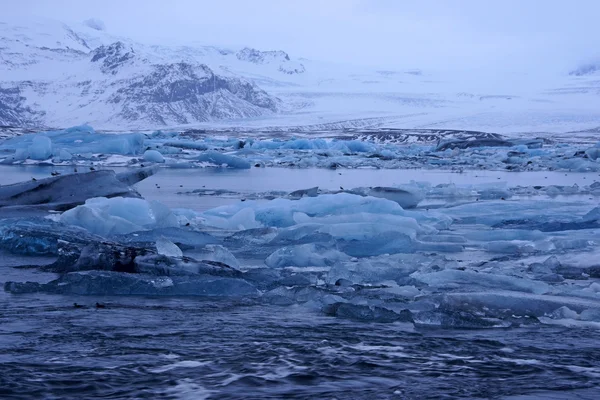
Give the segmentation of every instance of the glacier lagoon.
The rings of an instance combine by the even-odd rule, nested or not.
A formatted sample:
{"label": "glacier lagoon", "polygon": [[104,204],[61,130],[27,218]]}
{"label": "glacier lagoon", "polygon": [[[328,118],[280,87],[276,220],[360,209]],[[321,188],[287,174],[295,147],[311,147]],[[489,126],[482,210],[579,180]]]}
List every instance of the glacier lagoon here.
{"label": "glacier lagoon", "polygon": [[[597,335],[600,324],[600,224],[598,160],[580,156],[588,171],[547,170],[565,160],[554,153],[566,147],[546,145],[539,170],[518,172],[494,169],[379,169],[366,165],[356,150],[375,145],[368,143],[343,157],[357,161],[354,166],[314,169],[318,162],[298,168],[277,168],[276,153],[264,153],[274,161],[251,159],[250,168],[236,159],[220,158],[221,167],[183,168],[164,167],[136,175],[143,158],[124,169],[127,157],[113,163],[97,153],[66,161],[52,159],[34,160],[29,156],[14,165],[1,166],[1,193],[9,198],[2,205],[0,256],[4,289],[0,296],[2,311],[2,389],[7,396],[25,392],[63,398],[109,392],[116,396],[220,398],[244,398],[319,397],[391,398],[509,398],[520,395],[596,398],[600,381]],[[77,189],[48,197],[38,196],[37,182],[58,184],[77,169],[82,178]],[[294,148],[279,156],[305,158],[324,149]],[[507,156],[505,147],[482,147],[492,161]],[[218,151],[186,139],[185,145],[195,152]],[[122,182],[108,190],[97,182]],[[49,148],[38,140],[34,151]],[[464,156],[468,147],[447,157]],[[91,193],[71,200],[91,186]],[[216,160],[214,153],[202,160]]]}

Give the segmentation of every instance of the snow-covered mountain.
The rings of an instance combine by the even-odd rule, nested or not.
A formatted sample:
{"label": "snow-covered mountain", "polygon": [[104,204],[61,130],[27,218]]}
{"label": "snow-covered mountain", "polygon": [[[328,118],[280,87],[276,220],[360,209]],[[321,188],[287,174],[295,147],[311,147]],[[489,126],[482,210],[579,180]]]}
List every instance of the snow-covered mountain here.
{"label": "snow-covered mountain", "polygon": [[79,31],[59,22],[44,21],[22,25],[4,22],[0,23],[0,125],[23,126],[62,126],[84,122],[103,126],[128,127],[149,127],[183,125],[222,119],[230,120],[270,115],[279,111],[282,101],[266,92],[251,81],[232,74],[220,74],[201,61],[205,59],[259,64],[284,74],[299,73],[303,70],[302,64],[294,63],[284,52],[262,52],[252,49],[244,49],[237,53],[222,49],[206,47],[165,49],[157,46],[146,46],[129,41],[117,40],[89,23],[78,27]]}
{"label": "snow-covered mountain", "polygon": [[247,47],[234,49],[202,45],[152,45],[113,35],[105,31],[102,22],[92,19],[81,24],[67,25],[57,21],[41,20],[14,21],[0,18],[0,125],[27,127],[63,127],[87,123],[98,129],[120,130],[189,127],[204,127],[230,129],[315,130],[354,128],[466,129],[506,133],[583,131],[600,127],[600,70],[595,63],[560,72],[543,70],[514,72],[482,70],[466,71],[445,71],[441,61],[439,70],[371,68],[293,58],[284,51],[262,51]]}

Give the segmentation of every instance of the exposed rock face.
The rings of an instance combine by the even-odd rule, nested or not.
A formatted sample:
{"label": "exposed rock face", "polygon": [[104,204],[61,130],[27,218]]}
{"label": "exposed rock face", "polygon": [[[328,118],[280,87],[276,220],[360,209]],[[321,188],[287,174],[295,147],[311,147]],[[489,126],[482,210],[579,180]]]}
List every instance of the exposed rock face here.
{"label": "exposed rock face", "polygon": [[586,64],[579,67],[569,73],[570,75],[575,76],[581,76],[590,75],[596,73],[600,71],[600,63],[596,64]]}
{"label": "exposed rock face", "polygon": [[92,56],[91,61],[101,63],[101,68],[102,72],[106,73],[117,74],[119,67],[134,59],[135,53],[132,48],[128,48],[120,41],[107,46],[101,46],[92,51]]}
{"label": "exposed rock face", "polygon": [[183,124],[214,119],[225,119],[254,117],[277,111],[277,99],[273,98],[253,84],[236,79],[219,77],[206,65],[193,65],[186,63],[154,65],[150,73],[136,77],[121,87],[107,101],[121,106],[120,116],[126,120],[147,120],[153,123],[166,125],[173,122]]}
{"label": "exposed rock face", "polygon": [[0,85],[0,126],[29,126],[37,124],[45,113],[40,111],[36,111],[26,105],[26,98],[23,96],[19,87],[2,88]]}

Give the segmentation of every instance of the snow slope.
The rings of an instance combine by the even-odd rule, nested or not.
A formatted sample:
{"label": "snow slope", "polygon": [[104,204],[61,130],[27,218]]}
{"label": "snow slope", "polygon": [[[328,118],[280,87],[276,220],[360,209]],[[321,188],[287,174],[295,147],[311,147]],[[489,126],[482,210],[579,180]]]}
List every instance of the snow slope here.
{"label": "snow slope", "polygon": [[198,127],[202,128],[316,130],[355,128],[469,129],[507,133],[562,133],[600,128],[600,71],[592,65],[575,66],[571,72],[534,71],[524,72],[470,71],[444,71],[442,59],[438,71],[374,69],[293,58],[283,51],[261,51],[249,48],[231,49],[193,44],[166,46],[150,45],[115,36],[103,30],[102,22],[93,20],[76,26],[48,20],[6,21],[0,15],[0,125],[27,127],[62,127],[88,123],[99,129],[114,130]]}

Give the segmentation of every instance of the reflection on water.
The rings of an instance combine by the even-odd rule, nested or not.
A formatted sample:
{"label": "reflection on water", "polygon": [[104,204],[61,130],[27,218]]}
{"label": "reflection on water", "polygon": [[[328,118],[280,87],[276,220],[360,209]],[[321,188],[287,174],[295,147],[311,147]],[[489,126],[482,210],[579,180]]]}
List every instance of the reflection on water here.
{"label": "reflection on water", "polygon": [[[162,168],[159,173],[137,184],[136,188],[146,198],[160,201],[170,207],[195,209],[199,211],[240,200],[219,197],[178,195],[177,192],[187,192],[196,189],[222,189],[245,193],[254,193],[270,191],[282,191],[289,192],[316,186],[328,190],[348,189],[363,186],[392,186],[406,184],[412,181],[429,183],[433,185],[454,183],[458,185],[475,184],[496,184],[504,182],[509,186],[559,185],[571,186],[575,184],[580,186],[589,185],[600,180],[600,175],[596,173],[570,173],[546,171],[520,172],[488,171],[467,171],[460,173],[433,170],[349,169],[335,170],[323,169],[254,168],[247,170],[217,168],[189,169],[174,169]],[[30,166],[0,166],[1,184],[8,184],[27,180],[49,177],[51,172],[55,170],[63,173],[73,173],[73,167]],[[127,168],[112,168],[119,173]]]}

